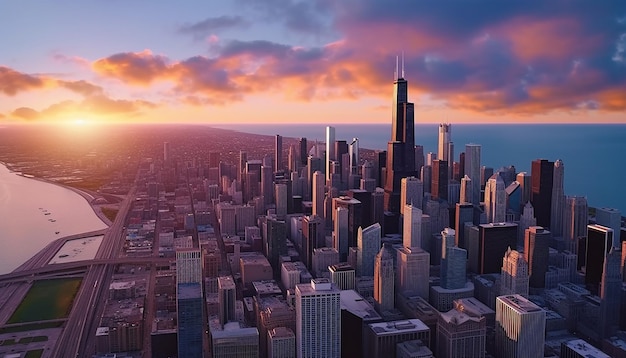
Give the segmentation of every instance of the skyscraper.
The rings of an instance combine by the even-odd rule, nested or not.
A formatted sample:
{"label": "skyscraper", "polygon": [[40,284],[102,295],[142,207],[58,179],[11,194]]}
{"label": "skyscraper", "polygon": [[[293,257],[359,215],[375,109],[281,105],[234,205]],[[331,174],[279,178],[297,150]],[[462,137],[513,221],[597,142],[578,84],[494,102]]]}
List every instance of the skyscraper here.
{"label": "skyscraper", "polygon": [[461,177],[460,196],[459,203],[472,203],[473,198],[473,194],[472,179],[468,177],[470,176],[464,175],[462,179]]}
{"label": "skyscraper", "polygon": [[403,247],[422,247],[422,217],[423,213],[422,210],[412,204],[404,204],[403,229]]}
{"label": "skyscraper", "polygon": [[308,138],[303,137],[299,139],[299,154],[300,166],[308,165],[307,164],[308,152],[307,139]]}
{"label": "skyscraper", "polygon": [[475,144],[466,144],[465,151],[465,174],[471,179],[471,183],[472,191],[471,198],[472,202],[475,206],[480,205],[481,199],[481,189],[480,176],[481,168],[480,164],[481,156],[481,145]]}
{"label": "skyscraper", "polygon": [[495,335],[496,357],[519,358],[543,358],[544,354],[545,332],[546,319],[544,310],[525,298],[519,295],[509,295],[496,297],[496,320]]}
{"label": "skyscraper", "polygon": [[182,357],[199,358],[203,356],[202,351],[203,341],[202,336],[204,331],[203,316],[203,297],[200,283],[181,283],[177,284],[176,300],[177,306],[178,340],[177,338],[178,348],[178,356]]}
{"label": "skyscraper", "polygon": [[621,247],[620,239],[621,219],[621,214],[619,210],[614,208],[609,208],[604,207],[596,209],[596,220],[597,224],[607,227],[612,229],[614,234],[613,239],[612,246],[619,248]]}
{"label": "skyscraper", "polygon": [[318,216],[323,219],[324,215],[324,208],[325,182],[323,174],[319,171],[315,171],[313,174],[312,187],[312,199],[313,203],[312,214]]}
{"label": "skyscraper", "polygon": [[441,160],[448,161],[448,163],[451,163],[449,155],[449,145],[451,138],[451,124],[440,123],[438,129],[438,148],[437,157]]}
{"label": "skyscraper", "polygon": [[411,204],[418,208],[422,209],[424,187],[422,181],[415,177],[407,177],[401,179],[401,196],[400,209],[401,214],[404,214],[404,210],[405,204]]}
{"label": "skyscraper", "polygon": [[385,210],[398,215],[400,211],[400,182],[401,178],[411,176],[418,176],[415,167],[414,112],[414,104],[408,101],[408,84],[404,77],[404,68],[400,73],[396,67],[396,74],[397,78],[394,84],[394,95],[392,109],[392,135],[391,139],[388,143],[387,152],[386,176],[385,185]]}
{"label": "skyscraper", "polygon": [[357,138],[353,138],[351,143],[350,144],[348,149],[349,155],[349,160],[350,174],[357,174],[358,170],[358,167],[360,163],[359,150],[359,139]]}
{"label": "skyscraper", "polygon": [[537,159],[532,162],[531,169],[531,202],[534,208],[537,221],[537,225],[544,227],[549,227],[551,223],[552,196],[554,163],[544,159]]}
{"label": "skyscraper", "polygon": [[553,179],[551,213],[551,219],[550,230],[555,237],[562,237],[563,231],[563,217],[565,201],[564,188],[563,190],[564,180],[564,163],[559,159],[554,162]]}
{"label": "skyscraper", "polygon": [[549,251],[549,247],[552,236],[551,232],[539,226],[532,226],[525,231],[524,259],[528,262],[529,272],[529,286],[535,288],[545,288],[545,278],[548,267]]}
{"label": "skyscraper", "polygon": [[445,289],[450,290],[460,289],[465,287],[466,281],[467,252],[466,250],[455,246],[455,231],[450,228],[446,228],[441,232],[442,238],[441,278],[441,282],[440,286]]}
{"label": "skyscraper", "polygon": [[281,136],[277,134],[275,137],[275,157],[274,170],[277,172],[282,170],[283,168],[282,153],[282,136]]}
{"label": "skyscraper", "polygon": [[578,239],[587,235],[588,213],[587,197],[575,196],[570,197],[568,196],[565,201],[565,205],[563,217],[563,237],[566,249],[574,254],[578,254]]}
{"label": "skyscraper", "polygon": [[505,222],[506,210],[506,198],[505,185],[502,177],[498,174],[493,174],[487,181],[485,188],[485,196],[484,200],[485,204],[485,211],[487,215],[487,223],[496,223]]}
{"label": "skyscraper", "polygon": [[397,270],[396,274],[397,290],[400,292],[409,292],[414,293],[427,300],[429,297],[430,254],[419,247],[404,247],[397,250]]}
{"label": "skyscraper", "polygon": [[163,145],[163,160],[164,162],[168,162],[171,160],[170,143],[168,142],[164,142]]}
{"label": "skyscraper", "polygon": [[310,357],[329,358],[339,358],[341,353],[341,321],[340,290],[327,279],[313,279],[310,284],[296,284],[296,349],[298,358]]}
{"label": "skyscraper", "polygon": [[357,242],[357,233],[358,229],[362,224],[362,212],[363,206],[361,202],[357,199],[346,196],[340,196],[332,199],[332,207],[333,213],[336,213],[336,209],[341,207],[348,210],[348,247],[352,247],[356,246]]}
{"label": "skyscraper", "polygon": [[374,302],[375,300],[377,310],[382,314],[383,311],[388,311],[393,310],[395,297],[394,290],[394,255],[393,250],[390,244],[385,243],[376,256],[374,266]]}
{"label": "skyscraper", "polygon": [[599,294],[601,300],[600,307],[600,322],[601,338],[608,338],[615,334],[619,328],[620,312],[620,303],[622,287],[621,270],[621,249],[611,248],[604,262],[601,284],[601,288]]}
{"label": "skyscraper", "polygon": [[331,126],[326,126],[326,150],[325,167],[326,171],[325,172],[326,176],[325,177],[328,181],[331,177],[331,162],[337,160],[335,150],[335,128]]}
{"label": "skyscraper", "polygon": [[357,237],[357,245],[358,249],[357,256],[357,276],[374,276],[374,260],[381,247],[381,227],[379,223],[376,223],[364,229],[359,226]]}
{"label": "skyscraper", "polygon": [[529,269],[528,264],[523,255],[516,250],[512,250],[509,247],[503,258],[500,286],[500,295],[512,295],[517,294],[528,298],[529,290]]}
{"label": "skyscraper", "polygon": [[202,283],[202,254],[200,249],[180,249],[176,251],[176,278],[177,284],[186,283]]}
{"label": "skyscraper", "polygon": [[590,290],[595,293],[598,292],[598,286],[601,282],[604,264],[606,257],[609,252],[612,245],[614,233],[612,229],[601,225],[588,225],[586,245],[586,253],[584,265],[585,267],[585,283]]}
{"label": "skyscraper", "polygon": [[230,321],[236,321],[235,311],[236,291],[235,283],[232,276],[222,276],[218,277],[218,281],[219,321],[222,326]]}
{"label": "skyscraper", "polygon": [[435,200],[439,199],[448,201],[448,162],[444,160],[437,159],[432,162],[432,177],[431,190],[432,198]]}

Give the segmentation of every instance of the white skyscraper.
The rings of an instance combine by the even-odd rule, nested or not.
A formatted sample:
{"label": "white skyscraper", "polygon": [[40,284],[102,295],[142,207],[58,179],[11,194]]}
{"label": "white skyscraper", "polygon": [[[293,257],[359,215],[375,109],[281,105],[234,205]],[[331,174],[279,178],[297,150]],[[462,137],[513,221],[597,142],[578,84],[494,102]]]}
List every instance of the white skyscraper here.
{"label": "white skyscraper", "polygon": [[177,284],[186,283],[202,283],[202,255],[200,249],[180,249],[176,251],[176,266]]}
{"label": "white skyscraper", "polygon": [[450,166],[452,165],[449,159],[449,145],[451,137],[451,124],[441,123],[443,124],[439,124],[438,139],[438,149],[437,158],[448,161],[448,165]]}
{"label": "white skyscraper", "polygon": [[402,205],[404,209],[403,224],[403,247],[422,247],[422,217],[423,213],[421,209],[411,204]]}
{"label": "white skyscraper", "polygon": [[475,144],[466,144],[465,153],[465,174],[471,179],[472,193],[472,204],[479,205],[481,200],[480,191],[480,175],[481,171],[480,169],[481,145]]}
{"label": "white skyscraper", "polygon": [[464,175],[463,179],[461,177],[460,194],[459,203],[472,203],[473,197],[473,193],[472,180],[468,175]]}
{"label": "white skyscraper", "polygon": [[509,247],[503,258],[503,262],[501,272],[500,295],[510,295],[517,294],[528,298],[529,290],[529,273],[528,264],[523,255],[516,250],[513,250]]}
{"label": "white skyscraper", "polygon": [[506,221],[506,198],[505,185],[502,177],[498,174],[493,174],[487,181],[485,188],[485,211],[487,215],[487,223],[498,223]]}
{"label": "white skyscraper", "polygon": [[381,227],[379,223],[376,223],[364,229],[360,227],[358,228],[357,241],[358,250],[357,253],[357,276],[374,276],[374,260],[381,246]]}
{"label": "white skyscraper", "polygon": [[405,204],[412,204],[416,207],[422,209],[424,186],[422,181],[415,177],[407,177],[401,179],[401,199],[400,206],[401,214],[404,214],[404,208]]}
{"label": "white skyscraper", "polygon": [[298,358],[312,357],[329,358],[338,358],[341,354],[341,321],[340,290],[327,279],[313,279],[310,284],[296,284],[296,349]]}
{"label": "white skyscraper", "polygon": [[563,233],[563,217],[565,201],[564,188],[563,190],[564,182],[564,164],[560,159],[555,161],[554,165],[552,193],[550,230],[555,237],[561,237]]}
{"label": "white skyscraper", "polygon": [[508,295],[496,297],[496,323],[495,334],[496,356],[500,357],[515,358],[544,358],[545,331],[546,317],[543,309],[520,295]]}
{"label": "white skyscraper", "polygon": [[325,171],[326,176],[326,180],[330,180],[332,169],[331,171],[332,161],[337,161],[335,150],[335,128],[331,126],[326,126],[326,158],[325,163],[326,173]]}

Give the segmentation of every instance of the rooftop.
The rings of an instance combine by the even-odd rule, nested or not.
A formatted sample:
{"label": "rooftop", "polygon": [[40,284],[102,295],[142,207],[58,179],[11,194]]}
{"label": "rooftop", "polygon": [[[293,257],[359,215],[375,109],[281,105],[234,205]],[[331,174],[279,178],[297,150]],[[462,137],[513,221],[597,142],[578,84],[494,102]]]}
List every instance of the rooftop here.
{"label": "rooftop", "polygon": [[410,319],[408,320],[403,320],[387,322],[373,323],[368,325],[378,336],[383,335],[394,335],[399,333],[410,332],[417,332],[428,331],[429,329],[421,320],[417,319]]}
{"label": "rooftop", "polygon": [[340,294],[340,301],[341,309],[349,312],[365,321],[378,320],[382,320],[381,316],[377,313],[373,307],[360,295],[356,291],[352,290],[342,290]]}
{"label": "rooftop", "polygon": [[505,296],[498,296],[497,299],[503,302],[515,310],[520,313],[527,313],[543,311],[543,309],[527,299],[520,295],[507,295]]}
{"label": "rooftop", "polygon": [[584,357],[603,358],[609,358],[610,356],[604,353],[595,347],[585,341],[581,339],[572,340],[565,343],[564,344],[572,350],[577,353]]}

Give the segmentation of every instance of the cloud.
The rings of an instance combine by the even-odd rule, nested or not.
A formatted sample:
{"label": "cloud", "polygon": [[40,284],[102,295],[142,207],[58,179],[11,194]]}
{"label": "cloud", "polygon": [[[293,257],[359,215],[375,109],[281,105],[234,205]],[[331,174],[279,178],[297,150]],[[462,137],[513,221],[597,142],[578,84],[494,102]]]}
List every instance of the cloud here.
{"label": "cloud", "polygon": [[40,114],[39,112],[31,108],[27,107],[20,107],[11,112],[12,116],[22,119],[27,120],[34,120],[39,118]]}
{"label": "cloud", "polygon": [[233,28],[247,27],[248,23],[240,16],[225,16],[211,17],[196,23],[182,25],[178,30],[179,33],[184,34],[191,34],[196,39],[201,39],[218,31]]}
{"label": "cloud", "polygon": [[141,52],[133,52],[119,53],[96,61],[92,64],[92,68],[98,73],[104,76],[116,78],[133,84],[148,85],[157,78],[163,75],[169,66],[167,64],[168,60],[165,56],[154,55],[148,49]]}
{"label": "cloud", "polygon": [[90,83],[83,80],[78,81],[58,81],[59,86],[70,90],[84,96],[90,96],[96,94],[103,94],[103,88],[99,86]]}
{"label": "cloud", "polygon": [[267,21],[278,22],[282,24],[288,29],[303,34],[319,35],[328,33],[331,29],[330,24],[332,16],[331,8],[328,2],[324,1],[292,0],[239,0],[242,6],[256,10],[261,16],[262,20]]}
{"label": "cloud", "polygon": [[14,96],[19,92],[28,91],[28,90],[44,88],[46,85],[46,80],[39,77],[22,73],[6,67],[0,66],[0,93],[10,96]]}

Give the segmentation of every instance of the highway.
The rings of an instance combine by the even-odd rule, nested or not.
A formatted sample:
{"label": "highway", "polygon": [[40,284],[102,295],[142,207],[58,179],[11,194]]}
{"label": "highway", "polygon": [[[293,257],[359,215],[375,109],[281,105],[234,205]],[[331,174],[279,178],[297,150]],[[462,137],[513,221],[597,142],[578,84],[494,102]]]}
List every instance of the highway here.
{"label": "highway", "polygon": [[[106,302],[107,292],[115,265],[111,263],[104,263],[95,265],[90,265],[75,299],[67,322],[52,353],[52,357],[89,357],[95,353],[95,332]],[[135,199],[136,188],[133,187],[122,203],[115,220],[105,234],[94,260],[108,260],[117,258],[123,247],[125,240],[124,231],[126,218],[132,203]]]}

